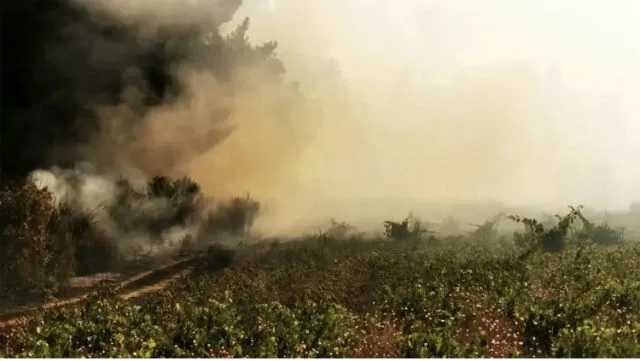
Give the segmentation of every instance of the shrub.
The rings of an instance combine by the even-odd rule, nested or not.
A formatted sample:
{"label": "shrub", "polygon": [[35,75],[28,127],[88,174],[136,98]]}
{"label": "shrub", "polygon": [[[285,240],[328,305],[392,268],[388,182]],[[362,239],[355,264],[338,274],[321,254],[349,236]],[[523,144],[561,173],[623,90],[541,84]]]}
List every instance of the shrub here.
{"label": "shrub", "polygon": [[0,221],[2,225],[0,259],[3,265],[0,286],[0,291],[15,295],[36,295],[43,296],[65,290],[71,276],[107,271],[112,263],[116,261],[118,254],[117,245],[105,235],[101,233],[95,225],[91,214],[75,209],[68,203],[56,203],[51,193],[45,189],[40,189],[30,183],[20,187],[5,187],[0,192]]}
{"label": "shrub", "polygon": [[329,223],[328,229],[321,234],[327,239],[346,240],[355,240],[364,238],[364,232],[358,232],[355,227],[345,222],[339,222],[332,218]]}
{"label": "shrub", "polygon": [[586,321],[575,330],[567,329],[561,330],[560,334],[554,342],[553,349],[554,357],[563,358],[621,358],[640,355],[640,324],[635,324],[630,326],[626,325],[619,328],[614,328],[598,325],[591,321]]}
{"label": "shrub", "polygon": [[[99,229],[93,226],[87,226],[85,236],[81,238],[76,247],[76,275],[87,275],[100,272],[106,272],[112,269],[115,264],[120,260],[120,254],[117,243],[111,239]],[[81,214],[78,222],[86,225],[90,220],[90,216]]]}
{"label": "shrub", "polygon": [[430,332],[426,330],[416,330],[416,331],[402,337],[398,347],[399,357],[404,358],[466,358],[473,355],[477,352],[474,344],[470,347],[465,347],[457,343],[455,338],[450,335],[443,335],[437,332]]}
{"label": "shrub", "polygon": [[589,242],[601,245],[615,245],[624,243],[624,229],[615,229],[605,222],[598,225],[596,225],[591,222],[580,212],[576,213],[576,215],[580,220],[582,224],[582,229],[576,232],[576,237],[579,242]]}
{"label": "shrub", "polygon": [[476,228],[469,236],[473,241],[485,244],[495,241],[498,237],[498,233],[497,226],[498,224],[504,216],[503,212],[499,214],[481,224],[473,224]]}
{"label": "shrub", "polygon": [[73,274],[75,269],[75,246],[83,236],[84,229],[80,227],[73,211],[67,206],[57,207],[51,194],[46,190],[41,190],[31,183],[20,187],[5,187],[0,192],[0,220],[2,227],[0,238],[0,263],[2,264],[0,290],[11,294],[43,296],[57,291],[61,285],[64,285]]}
{"label": "shrub", "polygon": [[259,358],[275,358],[294,357],[299,356],[299,345],[300,326],[295,312],[287,307],[277,302],[270,302],[272,303],[256,305],[248,315],[246,322],[248,331],[245,349],[254,357]]}
{"label": "shrub", "polygon": [[205,265],[207,271],[215,271],[229,267],[233,264],[235,257],[235,252],[232,250],[217,244],[215,244],[208,247],[207,252]]}
{"label": "shrub", "polygon": [[555,225],[546,227],[536,219],[519,217],[514,215],[507,217],[515,222],[522,223],[525,227],[525,232],[516,232],[514,235],[514,241],[517,246],[530,250],[541,250],[545,252],[560,252],[565,249],[567,241],[567,236],[571,227],[577,218],[581,216],[581,206],[576,208],[570,207],[570,212],[564,216],[555,215],[558,221]]}
{"label": "shrub", "polygon": [[220,203],[208,215],[206,220],[205,233],[227,233],[238,236],[245,235],[251,228],[260,210],[260,203],[252,199],[248,195],[244,197],[235,197]]}
{"label": "shrub", "polygon": [[310,301],[300,304],[297,308],[297,315],[301,328],[299,335],[300,339],[300,343],[303,347],[302,351],[302,356],[307,357],[326,358],[331,357],[344,357],[352,344],[354,335],[354,319],[350,312],[342,306],[330,303],[317,303]]}
{"label": "shrub", "polygon": [[412,215],[410,215],[400,223],[389,221],[384,221],[385,232],[385,236],[391,240],[397,242],[407,242],[416,243],[423,239],[425,233],[431,233],[421,222],[413,218]]}
{"label": "shrub", "polygon": [[185,225],[193,218],[198,216],[202,208],[201,201],[202,197],[199,186],[189,178],[184,178],[173,180],[167,177],[155,177],[142,189],[137,189],[128,180],[120,180],[117,184],[117,192],[116,202],[109,208],[108,212],[115,221],[121,232],[125,234],[138,231],[142,231],[152,235],[151,239],[160,242],[162,233],[167,230],[177,225]]}

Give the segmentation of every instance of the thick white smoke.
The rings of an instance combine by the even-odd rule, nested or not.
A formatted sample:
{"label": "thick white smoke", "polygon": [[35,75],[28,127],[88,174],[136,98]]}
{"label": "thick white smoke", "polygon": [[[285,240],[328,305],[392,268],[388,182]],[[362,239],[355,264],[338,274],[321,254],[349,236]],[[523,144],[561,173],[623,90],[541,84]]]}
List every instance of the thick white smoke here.
{"label": "thick white smoke", "polygon": [[[123,256],[136,256],[135,252],[140,252],[152,256],[162,252],[175,251],[187,236],[198,237],[200,229],[199,219],[193,219],[190,223],[185,225],[177,224],[173,225],[169,224],[158,234],[154,234],[144,227],[126,227],[125,223],[129,220],[142,215],[155,219],[163,219],[171,215],[172,209],[168,199],[146,196],[147,179],[133,176],[136,172],[130,172],[131,176],[126,178],[98,172],[91,164],[82,164],[72,169],[53,168],[49,170],[35,170],[29,176],[29,180],[41,189],[46,189],[51,192],[57,204],[65,203],[74,209],[89,215],[94,226],[117,245]],[[123,210],[117,215],[113,213],[113,207],[117,206],[122,193],[131,189],[139,189],[144,196],[123,198],[126,204],[121,204]],[[118,186],[118,182],[125,180],[130,185],[124,189]]]}

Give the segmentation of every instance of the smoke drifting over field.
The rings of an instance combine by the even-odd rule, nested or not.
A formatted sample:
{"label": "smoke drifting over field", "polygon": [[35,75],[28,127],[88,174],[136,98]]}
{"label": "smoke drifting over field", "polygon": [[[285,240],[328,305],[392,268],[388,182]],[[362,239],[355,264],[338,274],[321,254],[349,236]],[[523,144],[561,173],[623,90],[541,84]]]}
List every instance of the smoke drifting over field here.
{"label": "smoke drifting over field", "polygon": [[[472,202],[491,201],[554,207],[580,203],[601,207],[624,207],[640,195],[638,165],[640,132],[636,126],[640,49],[625,36],[634,33],[639,7],[632,2],[613,5],[568,7],[569,1],[542,2],[538,5],[492,0],[473,5],[460,1],[342,1],[336,0],[244,1],[215,0],[185,1],[76,1],[137,26],[133,43],[140,47],[167,32],[222,24],[224,32],[232,31],[246,15],[251,18],[248,36],[253,45],[278,40],[277,56],[284,63],[286,82],[278,79],[272,63],[237,65],[225,77],[205,69],[208,62],[219,62],[215,69],[227,69],[234,58],[212,57],[210,49],[194,46],[180,59],[166,61],[176,84],[148,109],[150,83],[132,67],[120,75],[128,85],[116,105],[100,106],[99,130],[78,146],[57,148],[65,160],[86,159],[102,169],[119,173],[132,168],[146,175],[190,175],[209,196],[229,196],[247,192],[268,205],[257,228],[268,233],[294,228],[298,221],[335,216],[357,223],[359,217],[399,216],[396,209],[362,209],[360,199]],[[99,80],[92,77],[98,64],[110,69],[134,56],[125,44],[100,43],[100,36],[69,27],[69,40],[92,45],[88,51],[96,64],[76,82],[100,86]],[[72,75],[77,70],[60,49],[56,67]],[[590,17],[597,15],[602,27],[591,27]]]}
{"label": "smoke drifting over field", "polygon": [[[249,36],[252,40],[278,39],[280,53],[292,77],[302,78],[293,71],[310,58],[334,57],[348,93],[350,114],[331,117],[309,146],[301,170],[310,193],[319,198],[341,195],[352,198],[373,197],[390,199],[445,200],[456,202],[492,201],[548,207],[582,203],[594,207],[627,209],[628,203],[640,197],[638,109],[640,47],[630,37],[639,30],[635,20],[640,14],[640,6],[633,2],[579,4],[571,1],[547,1],[527,3],[491,0],[471,4],[467,1],[276,1],[255,1],[246,1],[236,16],[251,16],[254,20]],[[337,214],[346,207],[344,202],[334,208],[325,207],[326,214]]]}

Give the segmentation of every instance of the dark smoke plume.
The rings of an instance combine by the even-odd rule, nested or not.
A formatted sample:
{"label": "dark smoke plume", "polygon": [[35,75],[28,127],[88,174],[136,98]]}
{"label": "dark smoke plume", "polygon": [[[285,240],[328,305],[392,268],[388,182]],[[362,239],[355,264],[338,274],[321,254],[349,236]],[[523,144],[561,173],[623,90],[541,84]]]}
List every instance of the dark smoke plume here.
{"label": "dark smoke plume", "polygon": [[[191,136],[189,152],[171,142],[147,141],[145,132],[151,125],[144,120],[157,109],[170,107],[189,95],[188,85],[184,81],[184,67],[197,74],[205,73],[221,82],[229,82],[238,68],[263,62],[272,67],[275,77],[283,71],[282,65],[271,57],[275,42],[252,48],[246,40],[247,21],[228,37],[221,36],[217,27],[230,19],[241,4],[240,0],[180,2],[171,1],[149,13],[149,4],[132,5],[116,0],[103,2],[63,0],[37,1],[7,0],[2,4],[2,175],[5,180],[22,178],[34,169],[46,169],[52,166],[71,167],[79,161],[90,161],[106,167],[118,164],[122,158],[133,158],[134,167],[147,163],[142,155],[155,152],[165,163],[161,169],[147,169],[150,173],[166,172],[209,150],[230,132],[231,127],[219,125],[232,111],[226,103],[208,111],[209,129],[198,128]],[[113,154],[115,149],[126,154]],[[185,126],[190,126],[188,119],[184,119]],[[179,129],[174,125],[166,131]]]}

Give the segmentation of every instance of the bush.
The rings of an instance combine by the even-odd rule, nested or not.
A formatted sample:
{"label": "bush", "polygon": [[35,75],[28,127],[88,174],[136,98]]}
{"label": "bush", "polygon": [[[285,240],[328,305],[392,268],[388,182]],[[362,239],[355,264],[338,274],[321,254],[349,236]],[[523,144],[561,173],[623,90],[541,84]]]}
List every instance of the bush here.
{"label": "bush", "polygon": [[597,325],[590,321],[584,321],[586,322],[575,330],[567,329],[563,329],[553,345],[554,353],[554,357],[563,358],[623,358],[632,355],[636,357],[640,354],[640,324],[615,328]]}
{"label": "bush", "polygon": [[114,220],[122,233],[142,232],[150,233],[152,240],[160,242],[162,233],[174,226],[184,226],[198,216],[202,208],[201,201],[202,197],[199,186],[189,178],[184,178],[173,180],[167,177],[155,177],[142,189],[136,189],[128,180],[122,180],[117,183],[117,195],[116,202],[108,210],[109,214]]}
{"label": "bush", "polygon": [[208,215],[206,220],[205,233],[226,233],[239,236],[244,235],[250,230],[260,210],[260,203],[252,199],[248,195],[244,197],[235,197],[227,201],[222,202],[212,211]]}
{"label": "bush", "polygon": [[47,189],[42,190],[30,183],[20,187],[5,187],[0,192],[0,221],[2,226],[0,254],[0,261],[3,265],[1,272],[0,291],[11,295],[32,296],[36,295],[41,296],[50,295],[60,291],[64,291],[70,278],[74,276],[107,271],[118,256],[118,250],[116,244],[96,228],[91,215],[75,209],[67,203],[56,203],[51,193]]}
{"label": "bush", "polygon": [[395,242],[412,243],[416,243],[423,239],[426,233],[431,233],[421,222],[413,218],[412,215],[410,215],[400,223],[389,221],[384,221],[385,232],[385,236],[389,239]]}
{"label": "bush", "polygon": [[364,239],[364,232],[358,232],[355,227],[352,226],[345,222],[339,222],[332,218],[329,223],[328,229],[321,234],[327,239],[342,240],[359,240]]}
{"label": "bush", "polygon": [[80,238],[75,250],[76,275],[82,276],[111,270],[115,264],[119,261],[120,255],[118,247],[115,241],[111,239],[99,229],[94,226],[91,222],[91,216],[81,213],[78,217],[78,223],[85,227],[84,237]]}
{"label": "bush", "polygon": [[78,225],[75,213],[67,206],[57,207],[50,193],[46,190],[40,190],[34,185],[28,184],[22,187],[5,187],[0,192],[0,220],[2,227],[0,238],[0,264],[2,262],[0,290],[11,294],[44,296],[55,292],[68,281],[75,271],[75,246],[83,236],[84,229]]}
{"label": "bush", "polygon": [[579,211],[576,215],[580,220],[582,224],[582,229],[576,232],[576,237],[579,242],[584,243],[585,241],[600,245],[616,245],[624,243],[624,229],[616,229],[612,227],[606,222],[596,225],[591,222]]}
{"label": "bush", "polygon": [[525,232],[516,232],[514,235],[514,241],[517,246],[530,250],[541,250],[545,252],[560,252],[564,250],[567,244],[567,237],[571,227],[577,218],[582,217],[581,207],[570,207],[570,212],[564,216],[555,215],[558,221],[555,225],[545,227],[542,223],[535,219],[529,218],[524,218],[517,216],[509,216],[508,218],[516,222],[521,223],[525,226]]}
{"label": "bush", "polygon": [[233,264],[235,257],[235,253],[233,250],[229,249],[217,244],[215,244],[208,247],[207,252],[205,266],[207,271],[215,271],[229,267]]}

